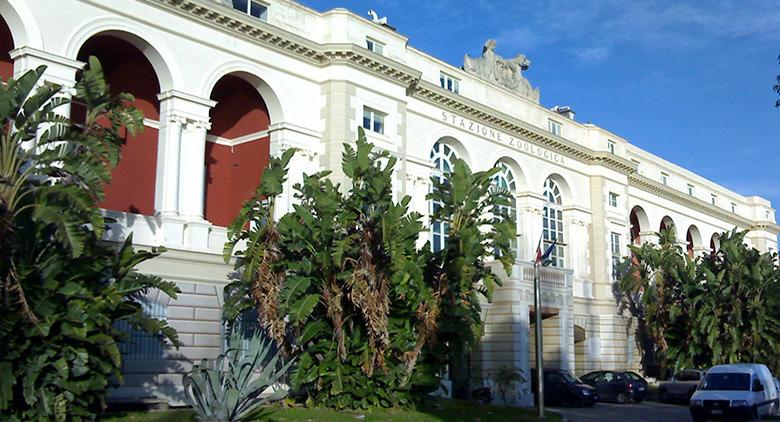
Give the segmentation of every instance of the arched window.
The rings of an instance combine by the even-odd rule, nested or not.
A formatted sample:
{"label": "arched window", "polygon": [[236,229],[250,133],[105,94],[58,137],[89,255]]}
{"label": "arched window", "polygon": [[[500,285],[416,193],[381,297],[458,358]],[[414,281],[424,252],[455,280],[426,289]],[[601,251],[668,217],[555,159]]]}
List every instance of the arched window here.
{"label": "arched window", "polygon": [[[448,175],[453,171],[453,160],[458,157],[451,146],[438,141],[433,147],[430,154],[430,159],[434,165],[433,177],[438,179],[442,183],[446,183]],[[435,253],[443,249],[448,237],[449,227],[449,223],[442,221],[432,221],[432,248]],[[432,216],[443,204],[437,201],[430,201],[430,211]]]}
{"label": "arched window", "polygon": [[[501,205],[496,206],[492,212],[496,215],[502,215],[516,223],[517,234],[520,232],[517,214],[516,199],[514,195],[516,191],[516,182],[513,172],[507,164],[499,161],[496,165],[501,170],[494,176],[493,185],[498,189],[508,191],[510,194],[509,206]],[[518,249],[518,239],[516,238],[511,246],[516,256]],[[499,251],[495,251],[495,255],[499,257]]]}
{"label": "arched window", "polygon": [[547,199],[543,209],[543,248],[546,250],[557,238],[557,243],[552,252],[550,258],[552,266],[559,267],[564,267],[564,248],[565,244],[564,229],[562,214],[562,197],[560,188],[552,179],[548,178],[544,183],[544,197]]}

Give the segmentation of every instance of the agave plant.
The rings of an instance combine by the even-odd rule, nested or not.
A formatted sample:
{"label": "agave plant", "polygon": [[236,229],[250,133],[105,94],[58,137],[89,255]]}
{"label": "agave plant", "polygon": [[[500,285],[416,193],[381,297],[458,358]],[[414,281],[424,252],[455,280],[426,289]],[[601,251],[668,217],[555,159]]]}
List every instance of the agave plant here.
{"label": "agave plant", "polygon": [[192,371],[182,378],[187,401],[197,413],[197,419],[201,421],[240,421],[257,415],[259,407],[286,397],[287,391],[280,383],[281,377],[286,373],[293,360],[278,368],[277,363],[281,354],[277,351],[266,361],[273,348],[273,340],[265,341],[256,333],[246,345],[241,334],[235,333],[230,337],[228,349],[214,360],[203,359],[201,363],[193,367]]}

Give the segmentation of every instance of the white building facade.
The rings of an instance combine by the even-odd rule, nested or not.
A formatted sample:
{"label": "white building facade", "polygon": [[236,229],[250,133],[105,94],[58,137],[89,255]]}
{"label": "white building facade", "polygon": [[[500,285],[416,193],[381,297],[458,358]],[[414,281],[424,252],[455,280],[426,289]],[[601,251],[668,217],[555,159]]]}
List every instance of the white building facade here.
{"label": "white building facade", "polygon": [[[539,104],[539,93],[520,74],[529,65],[523,56],[509,61],[496,56],[489,42],[481,58],[467,60],[463,71],[410,46],[408,39],[388,27],[339,8],[321,14],[289,0],[0,0],[2,58],[0,72],[3,79],[46,64],[46,79],[71,88],[88,55],[99,57],[113,88],[135,94],[137,106],[145,113],[147,130],[126,145],[103,207],[119,221],[111,234],[117,240],[132,232],[138,247],[165,246],[170,250],[141,269],[178,283],[183,292],[175,301],[152,292],[148,312],[167,319],[178,331],[184,347],[177,350],[146,346],[126,351],[126,384],[114,397],[140,398],[153,397],[179,402],[181,377],[197,359],[215,357],[222,349],[221,294],[231,268],[221,258],[227,223],[255,188],[269,159],[292,147],[298,150],[290,165],[290,177],[278,211],[282,215],[293,203],[292,187],[307,173],[332,169],[334,179],[343,180],[340,167],[343,142],[354,142],[358,126],[365,126],[370,141],[398,157],[395,194],[412,196],[411,208],[427,216],[431,209],[425,197],[431,188],[430,176],[446,170],[447,161],[459,156],[476,171],[501,166],[501,182],[513,193],[518,230],[518,261],[485,311],[485,336],[471,363],[474,385],[485,383],[500,365],[513,365],[528,373],[533,357],[533,299],[531,258],[541,237],[558,240],[554,264],[542,272],[545,364],[583,373],[595,369],[637,368],[639,359],[630,320],[618,314],[613,293],[613,261],[629,254],[628,244],[655,241],[658,228],[674,223],[680,244],[696,255],[718,247],[717,234],[734,228],[751,229],[746,240],[761,251],[776,251],[779,228],[770,202],[760,197],[740,195],[636,147],[619,136],[595,125],[578,123],[567,108],[547,109]],[[531,405],[528,384],[517,404]],[[444,233],[430,232],[430,241],[439,242]]]}

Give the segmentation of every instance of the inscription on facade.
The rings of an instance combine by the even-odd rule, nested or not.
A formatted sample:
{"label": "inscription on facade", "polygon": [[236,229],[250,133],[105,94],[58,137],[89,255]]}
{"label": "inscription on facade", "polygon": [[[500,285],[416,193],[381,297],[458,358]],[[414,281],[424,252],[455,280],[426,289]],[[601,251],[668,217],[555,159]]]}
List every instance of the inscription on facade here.
{"label": "inscription on facade", "polygon": [[489,127],[445,111],[441,111],[441,120],[460,128],[482,137],[508,146],[518,151],[531,155],[562,165],[564,164],[564,157],[560,154],[538,146]]}

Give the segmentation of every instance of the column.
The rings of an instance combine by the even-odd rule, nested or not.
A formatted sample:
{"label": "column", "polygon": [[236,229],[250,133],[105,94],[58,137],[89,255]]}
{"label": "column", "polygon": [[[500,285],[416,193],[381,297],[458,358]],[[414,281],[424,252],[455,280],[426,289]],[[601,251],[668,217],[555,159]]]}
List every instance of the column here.
{"label": "column", "polygon": [[565,295],[562,299],[563,305],[559,310],[560,334],[560,349],[561,351],[560,360],[561,369],[568,370],[574,373],[575,367],[574,329],[573,308],[573,301],[571,295]]}
{"label": "column", "polygon": [[[570,206],[563,209],[565,224],[565,229],[569,232],[564,234],[564,237],[567,241],[567,267],[573,270],[572,280],[573,288],[573,293],[578,296],[590,298],[594,297],[594,282],[589,261],[589,254],[599,250],[593,247],[596,243],[589,235],[592,222],[592,216],[590,211],[584,208],[577,206]],[[608,247],[605,251],[609,251]]]}
{"label": "column", "polygon": [[210,225],[203,217],[204,210],[206,133],[210,126],[209,111],[217,102],[175,90],[169,90],[158,95],[161,111],[157,163],[157,182],[155,200],[155,206],[160,212],[163,242],[166,246],[197,249],[207,249]]}
{"label": "column", "polygon": [[187,119],[181,130],[181,146],[179,152],[180,171],[179,186],[179,215],[189,221],[203,221],[204,211],[205,167],[205,157],[206,135],[210,125],[208,118],[204,119]]}

